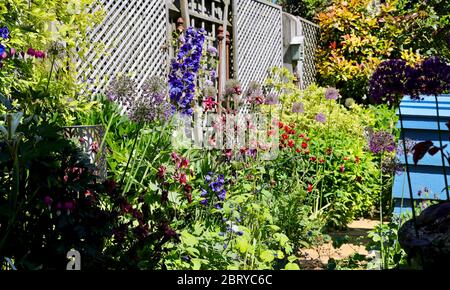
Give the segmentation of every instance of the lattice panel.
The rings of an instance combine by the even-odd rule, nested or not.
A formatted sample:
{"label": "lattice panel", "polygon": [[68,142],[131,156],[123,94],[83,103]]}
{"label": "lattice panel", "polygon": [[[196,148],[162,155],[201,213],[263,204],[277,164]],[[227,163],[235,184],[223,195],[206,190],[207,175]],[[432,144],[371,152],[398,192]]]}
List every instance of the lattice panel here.
{"label": "lattice panel", "polygon": [[167,8],[165,0],[100,0],[102,6],[106,13],[103,23],[92,29],[90,33],[92,43],[104,45],[104,51],[98,52],[93,49],[82,59],[78,60],[77,67],[80,74],[80,81],[90,82],[89,89],[93,91],[103,91],[109,79],[120,73],[126,74],[130,73],[134,76],[139,88],[148,77],[154,75],[163,75],[166,71],[168,59],[167,42]]}
{"label": "lattice panel", "polygon": [[237,64],[237,78],[241,83],[245,90],[251,81],[255,81],[262,83],[266,80],[270,67],[283,67],[282,16],[282,12],[281,7],[265,1],[255,0],[234,0],[235,18],[233,24],[235,28],[235,41]]}
{"label": "lattice panel", "polygon": [[300,17],[297,18],[301,21],[302,28],[302,32],[305,37],[305,42],[304,61],[302,65],[303,78],[303,82],[304,88],[316,82],[315,52],[316,51],[319,35],[319,26],[311,22]]}

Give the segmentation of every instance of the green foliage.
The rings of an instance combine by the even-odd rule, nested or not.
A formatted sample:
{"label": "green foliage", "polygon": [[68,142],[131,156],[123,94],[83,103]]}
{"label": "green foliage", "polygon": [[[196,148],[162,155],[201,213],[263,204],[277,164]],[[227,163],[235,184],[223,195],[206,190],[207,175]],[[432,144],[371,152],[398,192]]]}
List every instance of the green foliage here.
{"label": "green foliage", "polygon": [[[82,58],[87,51],[93,48],[87,34],[88,28],[102,20],[103,11],[99,9],[95,12],[86,8],[97,2],[93,0],[71,1],[73,0],[41,1],[7,0],[0,3],[0,25],[8,27],[10,34],[8,40],[2,40],[2,44],[6,46],[8,55],[2,62],[3,66],[0,70],[0,94],[9,99],[26,114],[49,114],[45,117],[51,120],[68,122],[70,125],[74,120],[74,113],[78,111],[89,110],[92,105],[86,95],[80,95],[84,83],[80,84],[73,59]],[[29,48],[42,51],[46,54],[46,58],[41,59],[30,56],[27,52]],[[15,55],[10,54],[10,49],[15,49]],[[0,113],[4,109],[0,107]]]}
{"label": "green foliage", "polygon": [[[330,85],[339,88],[344,97],[352,97],[361,102],[365,100],[368,89],[368,80],[378,65],[384,60],[397,58],[402,59],[411,64],[418,63],[424,56],[437,55],[446,58],[450,58],[450,52],[446,40],[450,26],[448,13],[439,14],[449,10],[449,4],[431,6],[427,1],[419,1],[415,4],[406,4],[407,1],[391,0],[378,7],[370,4],[374,1],[364,0],[353,0],[351,1],[336,1],[323,12],[318,14],[317,20],[321,28],[321,35],[319,47],[317,51],[317,66],[320,85]],[[442,12],[438,7],[443,8]]]}
{"label": "green foliage", "polygon": [[[379,178],[380,166],[379,160],[366,150],[367,145],[366,128],[385,128],[393,132],[396,117],[393,111],[386,107],[365,107],[354,104],[348,109],[337,101],[325,99],[325,89],[314,85],[302,91],[290,83],[292,76],[284,69],[273,69],[272,78],[268,80],[268,84],[281,92],[281,120],[284,124],[294,128],[296,133],[288,137],[294,141],[295,147],[291,149],[287,147],[281,150],[279,158],[273,163],[273,167],[270,172],[275,172],[275,192],[288,193],[294,204],[300,205],[305,204],[311,207],[311,214],[317,217],[322,215],[329,225],[344,227],[352,219],[363,216],[372,216],[379,201],[379,194],[381,187]],[[292,113],[292,105],[298,102],[304,103],[304,114]],[[327,118],[325,123],[317,122],[316,117],[320,112]],[[384,190],[389,191],[392,180],[389,176],[385,182]],[[306,192],[309,184],[313,187],[312,192]],[[307,150],[300,147],[305,141],[307,145]],[[282,129],[279,134],[282,138],[286,129]],[[277,171],[276,168],[286,168],[282,171]],[[297,229],[302,227],[296,224]],[[299,147],[301,151],[295,152]],[[305,137],[299,137],[301,133]]]}

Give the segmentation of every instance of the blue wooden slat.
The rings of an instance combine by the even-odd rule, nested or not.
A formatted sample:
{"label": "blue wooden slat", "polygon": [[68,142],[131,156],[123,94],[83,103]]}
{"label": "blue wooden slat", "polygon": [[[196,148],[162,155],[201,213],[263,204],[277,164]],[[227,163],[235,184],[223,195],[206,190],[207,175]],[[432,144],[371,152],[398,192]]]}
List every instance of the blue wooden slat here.
{"label": "blue wooden slat", "polygon": [[[438,127],[436,113],[435,96],[420,96],[424,99],[420,101],[413,101],[407,96],[403,98],[400,105],[402,110],[403,124],[405,129],[404,133],[406,137],[416,142],[420,142],[429,140],[438,146]],[[426,154],[419,162],[417,166],[413,165],[412,155],[408,159],[414,200],[426,198],[433,199],[437,198],[442,200],[446,199],[445,185],[442,167],[442,162],[440,152],[433,156]],[[392,194],[395,203],[394,210],[394,214],[398,214],[401,212],[410,211],[410,207],[411,203],[409,199],[410,195],[405,173],[395,176],[392,190]],[[444,145],[449,144],[447,150],[450,151],[450,134],[446,124],[450,119],[450,94],[438,96],[439,103],[440,123],[442,136]],[[404,155],[399,155],[398,157],[401,163],[404,164]],[[429,192],[428,196],[424,195],[424,188],[428,188]],[[402,198],[404,203],[404,209],[400,208]],[[447,172],[450,173],[450,167],[446,162]],[[418,194],[419,190],[423,191],[421,195]],[[400,127],[400,122],[398,122],[396,127]]]}
{"label": "blue wooden slat", "polygon": [[[438,168],[428,169],[430,168],[423,167],[420,171],[416,171],[410,172],[413,193],[413,197],[418,199],[427,197],[432,199],[436,198],[445,199],[446,195],[445,191],[441,191],[445,188],[444,178],[441,170]],[[394,198],[401,198],[403,193],[404,198],[410,198],[408,186],[406,178],[406,173],[404,173],[395,177],[392,192]],[[424,191],[425,188],[428,188],[429,192],[429,196],[425,196]],[[422,196],[418,194],[419,190],[423,191],[422,192]]]}

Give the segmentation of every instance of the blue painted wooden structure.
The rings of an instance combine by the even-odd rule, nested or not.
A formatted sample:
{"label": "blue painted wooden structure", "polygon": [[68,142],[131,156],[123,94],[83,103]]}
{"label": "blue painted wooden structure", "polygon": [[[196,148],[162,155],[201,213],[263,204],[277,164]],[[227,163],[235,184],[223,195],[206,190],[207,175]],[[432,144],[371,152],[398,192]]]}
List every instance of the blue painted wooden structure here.
{"label": "blue painted wooden structure", "polygon": [[[438,126],[436,112],[435,96],[421,96],[422,100],[418,101],[412,100],[409,96],[405,96],[400,104],[401,108],[405,137],[418,142],[430,140],[439,147]],[[433,156],[427,154],[415,167],[413,162],[412,155],[408,155],[408,161],[414,199],[436,199],[445,200],[446,198],[444,177],[440,152]],[[403,212],[411,210],[411,203],[406,171],[403,171],[403,173],[395,176],[392,192],[394,200],[394,213],[399,214]],[[441,134],[442,134],[443,145],[449,144],[446,150],[450,152],[449,131],[446,124],[450,119],[450,95],[438,95]],[[405,159],[403,155],[397,154],[401,164],[405,165]],[[450,167],[446,161],[447,175],[450,173]],[[396,126],[400,129],[400,121]],[[450,175],[448,179],[450,183]]]}

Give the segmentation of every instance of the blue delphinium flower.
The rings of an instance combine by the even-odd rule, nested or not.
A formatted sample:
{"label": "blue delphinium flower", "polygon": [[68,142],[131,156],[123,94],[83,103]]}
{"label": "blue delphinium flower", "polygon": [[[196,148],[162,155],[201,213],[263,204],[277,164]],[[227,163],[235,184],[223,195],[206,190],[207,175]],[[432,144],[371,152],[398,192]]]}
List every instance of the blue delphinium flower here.
{"label": "blue delphinium flower", "polygon": [[169,86],[170,98],[172,102],[181,113],[185,115],[192,115],[193,111],[191,105],[195,95],[195,82],[196,76],[200,67],[200,62],[202,55],[203,45],[205,38],[205,30],[203,29],[196,30],[191,27],[186,30],[184,38],[184,42],[179,51],[176,58],[171,62],[171,70],[169,74]]}
{"label": "blue delphinium flower", "polygon": [[3,46],[0,42],[0,55],[2,55],[6,50],[5,46]]}
{"label": "blue delphinium flower", "polygon": [[0,35],[3,39],[7,39],[9,36],[9,29],[5,26],[1,28],[0,29]]}
{"label": "blue delphinium flower", "polygon": [[[216,174],[212,172],[208,172],[208,173],[205,177],[205,183],[206,183],[209,190],[202,188],[201,191],[200,196],[204,198],[209,197],[210,199],[215,198],[217,198],[219,202],[223,202],[226,198],[226,194],[227,192],[224,187],[225,183],[225,176],[222,174]],[[222,204],[219,203],[215,204],[215,208],[220,209],[221,209],[221,205]],[[202,201],[202,204],[207,205],[203,203]]]}

